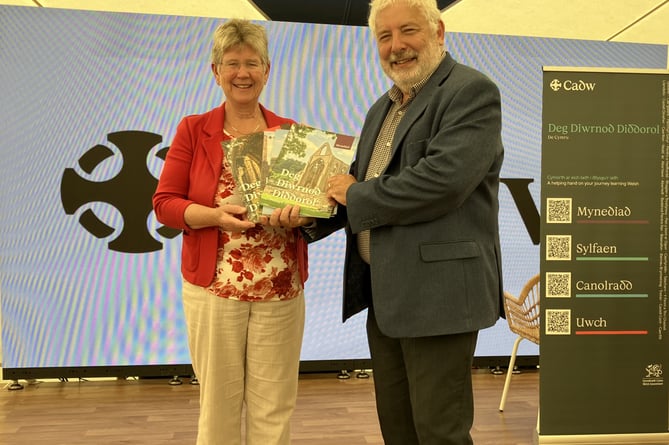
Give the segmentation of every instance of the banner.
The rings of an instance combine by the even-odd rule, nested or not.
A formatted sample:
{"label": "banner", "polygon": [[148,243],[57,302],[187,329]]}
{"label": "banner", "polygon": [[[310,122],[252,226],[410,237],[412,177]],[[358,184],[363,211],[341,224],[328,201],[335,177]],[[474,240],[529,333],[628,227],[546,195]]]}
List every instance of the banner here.
{"label": "banner", "polygon": [[669,366],[669,347],[667,335],[667,272],[669,181],[669,72],[663,71],[545,68],[543,82],[541,225],[542,327],[540,365],[540,435],[581,435],[666,433],[668,429],[668,380],[663,373]]}

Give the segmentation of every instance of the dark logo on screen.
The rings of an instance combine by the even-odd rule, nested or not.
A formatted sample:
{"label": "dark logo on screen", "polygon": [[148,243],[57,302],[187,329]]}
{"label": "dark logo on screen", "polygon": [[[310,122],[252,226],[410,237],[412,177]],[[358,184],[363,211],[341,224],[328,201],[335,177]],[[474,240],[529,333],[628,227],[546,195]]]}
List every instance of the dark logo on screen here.
{"label": "dark logo on screen", "polygon": [[[148,218],[152,211],[152,197],[157,185],[157,180],[148,169],[147,158],[150,151],[162,141],[162,137],[156,134],[140,131],[122,131],[108,134],[107,140],[116,146],[120,152],[122,167],[114,177],[104,181],[92,181],[81,176],[72,168],[65,169],[61,182],[61,201],[66,214],[72,215],[80,208],[95,202],[105,203],[115,208],[121,216],[122,222],[119,235],[108,243],[109,250],[127,253],[144,253],[161,250],[163,245],[150,234],[147,225]],[[106,161],[120,155],[107,146],[98,144],[85,152],[78,160],[78,164],[82,171],[89,175]],[[118,229],[107,224],[90,208],[86,208],[80,215],[79,222],[88,232],[97,238],[102,239],[109,237]],[[156,230],[160,235],[167,238],[175,238],[181,231],[162,226]],[[164,160],[169,147],[162,147],[155,155]]]}

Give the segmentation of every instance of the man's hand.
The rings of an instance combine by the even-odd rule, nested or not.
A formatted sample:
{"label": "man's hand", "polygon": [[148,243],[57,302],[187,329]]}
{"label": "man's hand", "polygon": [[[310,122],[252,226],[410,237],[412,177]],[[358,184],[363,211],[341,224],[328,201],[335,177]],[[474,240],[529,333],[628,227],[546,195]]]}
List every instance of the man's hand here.
{"label": "man's hand", "polygon": [[328,198],[332,199],[338,203],[346,206],[346,195],[348,188],[353,184],[358,182],[352,175],[345,175],[341,174],[330,177],[327,182],[327,194]]}

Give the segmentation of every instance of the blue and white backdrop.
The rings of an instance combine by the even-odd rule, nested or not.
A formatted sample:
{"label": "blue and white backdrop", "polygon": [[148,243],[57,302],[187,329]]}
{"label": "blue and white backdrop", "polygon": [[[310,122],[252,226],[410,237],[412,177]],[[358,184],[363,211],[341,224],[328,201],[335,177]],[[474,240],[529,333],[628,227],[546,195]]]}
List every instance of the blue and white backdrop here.
{"label": "blue and white backdrop", "polygon": [[[158,224],[151,210],[151,195],[177,124],[184,115],[203,112],[220,104],[223,97],[208,68],[211,34],[221,19],[111,13],[8,6],[0,6],[0,203],[0,294],[2,326],[2,368],[23,369],[188,364],[189,360],[180,295],[180,235]],[[500,87],[503,98],[505,157],[500,214],[505,288],[516,295],[527,279],[539,271],[539,222],[542,66],[580,66],[666,68],[667,46],[454,33],[446,35],[446,46],[456,59],[488,74]],[[270,37],[271,75],[260,101],[273,111],[305,123],[343,133],[358,134],[368,106],[390,86],[378,65],[375,46],[366,27],[264,22]],[[311,275],[307,287],[307,322],[302,357],[304,362],[362,360],[369,358],[364,331],[365,313],[341,324],[341,267],[343,259],[343,233],[310,246]],[[480,359],[509,356],[514,338],[503,319],[480,334],[476,355]],[[523,342],[519,355],[538,356],[537,346]]]}

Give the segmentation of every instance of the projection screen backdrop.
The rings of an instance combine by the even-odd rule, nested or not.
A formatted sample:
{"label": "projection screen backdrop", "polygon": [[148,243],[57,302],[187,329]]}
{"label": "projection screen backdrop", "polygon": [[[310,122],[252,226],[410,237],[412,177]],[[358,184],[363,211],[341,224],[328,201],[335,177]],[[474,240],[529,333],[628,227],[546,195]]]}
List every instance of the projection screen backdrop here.
{"label": "projection screen backdrop", "polygon": [[[180,297],[180,235],[156,222],[150,202],[168,145],[182,116],[204,112],[222,103],[223,97],[210,72],[209,55],[212,32],[222,19],[112,13],[9,6],[0,6],[0,84],[3,92],[0,107],[0,293],[2,325],[2,368],[20,369],[190,364]],[[505,288],[516,295],[530,277],[538,272],[542,65],[666,68],[667,46],[451,33],[446,35],[446,47],[456,59],[488,74],[500,87],[503,99],[505,156],[500,215]],[[366,27],[264,22],[270,37],[271,74],[260,102],[277,113],[320,128],[351,134],[359,133],[367,108],[391,86],[378,66],[375,46]],[[344,255],[342,232],[310,246],[310,278],[306,287],[307,319],[302,356],[303,362],[363,360],[369,357],[364,330],[365,313],[341,324],[341,267]],[[503,319],[480,334],[476,355],[480,359],[509,356],[514,339]],[[524,341],[518,354],[536,357],[537,347]]]}

